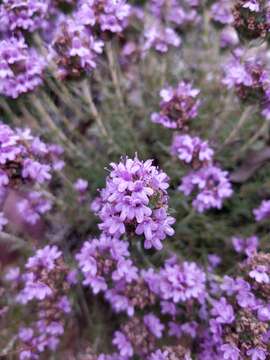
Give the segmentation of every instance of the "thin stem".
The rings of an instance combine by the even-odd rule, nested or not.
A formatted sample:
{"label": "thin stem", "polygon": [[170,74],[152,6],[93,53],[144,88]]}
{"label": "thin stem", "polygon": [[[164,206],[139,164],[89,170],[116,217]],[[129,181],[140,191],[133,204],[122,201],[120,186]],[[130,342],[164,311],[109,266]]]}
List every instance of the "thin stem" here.
{"label": "thin stem", "polygon": [[124,103],[123,96],[120,83],[118,74],[117,67],[114,55],[112,44],[111,42],[107,42],[105,46],[106,48],[106,53],[109,64],[109,66],[110,72],[114,87],[115,87],[116,94],[120,103],[121,107],[124,108]]}
{"label": "thin stem", "polygon": [[247,106],[249,107],[246,107],[239,120],[237,124],[233,129],[221,147],[222,148],[227,145],[234,140],[237,135],[245,123],[248,119],[250,114],[253,107],[251,106]]}
{"label": "thin stem", "polygon": [[90,110],[103,136],[107,138],[108,139],[112,140],[109,135],[106,128],[103,123],[103,121],[99,113],[93,100],[90,84],[86,80],[82,82],[82,85],[84,96],[87,100],[89,104]]}

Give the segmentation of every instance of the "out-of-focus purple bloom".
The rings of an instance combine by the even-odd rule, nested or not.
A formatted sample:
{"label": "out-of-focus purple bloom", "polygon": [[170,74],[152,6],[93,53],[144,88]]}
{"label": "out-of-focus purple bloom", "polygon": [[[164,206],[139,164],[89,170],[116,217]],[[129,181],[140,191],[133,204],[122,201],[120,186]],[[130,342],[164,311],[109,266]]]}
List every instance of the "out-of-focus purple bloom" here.
{"label": "out-of-focus purple bloom", "polygon": [[234,313],[233,308],[230,304],[229,305],[224,297],[223,297],[218,301],[214,301],[213,303],[213,307],[211,311],[211,313],[215,318],[216,316],[216,321],[221,324],[230,324],[234,321],[235,317]]}
{"label": "out-of-focus purple bloom", "polygon": [[170,46],[177,47],[181,46],[181,39],[173,29],[169,27],[165,27],[160,23],[156,22],[147,28],[144,32],[145,41],[144,43],[143,50],[146,51],[150,49],[154,49],[159,52],[162,53],[166,53],[169,49]]}
{"label": "out-of-focus purple bloom", "polygon": [[128,18],[131,12],[131,6],[124,0],[80,0],[79,4],[79,8],[76,15],[80,22],[85,25],[94,26],[99,26],[102,32],[108,31],[112,33],[121,33],[126,26],[128,22]]}
{"label": "out-of-focus purple bloom", "polygon": [[249,276],[257,282],[261,284],[262,283],[268,284],[270,281],[269,275],[268,275],[266,266],[260,265],[259,264],[256,268],[249,272]]}
{"label": "out-of-focus purple bloom", "polygon": [[187,196],[191,195],[194,191],[198,193],[197,194],[192,202],[193,207],[199,212],[203,212],[212,208],[221,209],[224,200],[232,195],[233,191],[232,190],[231,184],[228,179],[228,172],[222,170],[218,167],[210,165],[211,166],[204,167],[196,171],[191,172],[182,178],[182,182],[180,186],[179,185],[179,190]]}
{"label": "out-of-focus purple bloom", "polygon": [[30,192],[27,196],[27,197],[17,203],[17,207],[19,211],[23,218],[27,223],[34,224],[40,219],[41,215],[42,215],[51,210],[52,206],[51,201],[46,198],[42,193],[38,192]]}
{"label": "out-of-focus purple bloom", "polygon": [[17,98],[21,94],[26,93],[33,90],[42,83],[42,76],[45,66],[45,60],[39,55],[38,55],[34,49],[28,48],[23,38],[18,39],[14,37],[0,41],[0,94],[13,98]]}
{"label": "out-of-focus purple bloom", "polygon": [[85,73],[88,73],[96,67],[96,60],[98,55],[102,53],[103,49],[103,41],[96,39],[89,28],[81,23],[76,19],[68,18],[70,19],[65,19],[59,24],[54,36],[51,49],[51,58],[53,58],[58,67],[58,73],[61,78],[72,77],[70,78],[75,78],[79,77]]}
{"label": "out-of-focus purple bloom", "polygon": [[231,47],[229,48],[236,47],[239,43],[239,39],[238,35],[236,31],[233,27],[229,26],[226,26],[222,31],[220,35],[220,44],[222,48]]}
{"label": "out-of-focus purple bloom", "polygon": [[228,0],[217,0],[211,7],[211,15],[213,20],[222,24],[232,24],[233,20],[232,7],[232,3]]}
{"label": "out-of-focus purple bloom", "polygon": [[144,319],[144,323],[152,334],[157,338],[161,338],[164,329],[164,325],[160,322],[160,319],[153,314],[147,314],[149,315],[145,315],[143,319]]}
{"label": "out-of-focus purple bloom", "polygon": [[128,258],[129,254],[128,247],[128,243],[108,236],[102,235],[99,239],[95,239],[85,242],[79,253],[76,256],[80,268],[84,275],[83,285],[91,287],[94,294],[107,290],[109,283],[112,281],[126,280],[128,283],[137,278],[137,271]]}
{"label": "out-of-focus purple bloom", "polygon": [[122,332],[118,331],[116,331],[114,335],[113,342],[113,343],[118,349],[121,356],[125,356],[129,358],[133,356],[133,349],[131,344],[127,338]]}
{"label": "out-of-focus purple bloom", "polygon": [[227,360],[236,360],[240,359],[240,350],[235,346],[228,343],[224,344],[223,344],[220,349],[222,353],[222,359]]}
{"label": "out-of-focus purple bloom", "polygon": [[46,17],[48,13],[49,5],[49,0],[3,0],[0,6],[0,21],[1,25],[5,31],[27,31],[32,32],[39,28],[43,26]]}
{"label": "out-of-focus purple bloom", "polygon": [[177,129],[184,129],[188,127],[188,122],[197,116],[198,109],[200,102],[197,98],[200,90],[192,88],[191,84],[187,82],[180,82],[176,89],[170,88],[161,89],[160,94],[162,100],[160,103],[160,113],[153,113],[151,116],[151,121],[155,123],[159,123],[168,128]]}
{"label": "out-of-focus purple bloom", "polygon": [[195,168],[202,165],[206,164],[211,163],[213,158],[214,152],[209,146],[207,141],[203,141],[198,137],[192,137],[186,134],[184,135],[176,135],[173,140],[171,148],[171,153],[176,156],[181,160],[188,164],[193,164]]}
{"label": "out-of-focus purple bloom", "polygon": [[263,200],[259,207],[253,210],[253,213],[257,222],[264,220],[268,218],[270,218],[270,200]]}
{"label": "out-of-focus purple bloom", "polygon": [[266,353],[266,351],[264,349],[260,348],[256,347],[258,348],[254,348],[247,350],[247,354],[250,358],[252,360],[266,360],[267,358],[267,354],[269,355],[269,353]]}
{"label": "out-of-focus purple bloom", "polygon": [[232,238],[232,242],[234,249],[237,253],[243,253],[247,255],[248,256],[250,256],[256,252],[259,245],[259,240],[257,236],[253,236],[246,238],[246,239],[238,237],[234,237]]}

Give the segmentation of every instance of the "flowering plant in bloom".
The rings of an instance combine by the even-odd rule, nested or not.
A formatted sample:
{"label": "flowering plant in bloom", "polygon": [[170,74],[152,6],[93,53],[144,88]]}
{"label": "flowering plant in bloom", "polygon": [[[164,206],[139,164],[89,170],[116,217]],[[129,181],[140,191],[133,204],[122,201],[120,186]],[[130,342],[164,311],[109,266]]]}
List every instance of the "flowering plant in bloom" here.
{"label": "flowering plant in bloom", "polygon": [[43,24],[48,13],[49,5],[49,1],[47,0],[43,1],[39,0],[4,0],[0,6],[0,21],[5,31],[10,31],[14,32],[21,31],[27,31],[32,32],[39,28],[41,28]]}
{"label": "flowering plant in bloom", "polygon": [[79,5],[78,12],[77,16],[79,17],[81,22],[85,25],[94,26],[98,26],[101,31],[104,32],[118,33],[122,32],[126,25],[131,9],[130,5],[124,0],[118,0],[114,1],[110,0],[80,0]]}
{"label": "flowering plant in bloom", "polygon": [[148,160],[144,162],[135,157],[134,159],[124,158],[119,164],[111,163],[112,170],[106,182],[106,187],[100,193],[100,198],[95,200],[95,206],[97,203],[96,213],[99,217],[101,221],[99,228],[106,234],[110,236],[121,236],[126,233],[134,233],[139,236],[142,235],[144,240],[144,247],[148,249],[153,247],[157,249],[162,249],[162,242],[167,235],[171,236],[175,233],[171,226],[175,221],[173,217],[168,215],[168,202],[167,189],[169,185],[167,175],[152,164],[152,160]]}
{"label": "flowering plant in bloom", "polygon": [[100,239],[95,239],[85,242],[82,248],[76,257],[82,272],[84,276],[83,285],[91,287],[94,294],[107,290],[112,281],[115,283],[122,280],[130,283],[137,278],[137,269],[132,265],[132,261],[129,258],[130,254],[128,250],[128,243],[105,235],[101,235]]}
{"label": "flowering plant in bloom", "polygon": [[0,94],[13,98],[17,98],[20,94],[26,93],[33,90],[42,83],[42,76],[45,66],[45,60],[33,49],[28,47],[23,38],[18,38],[12,37],[9,39],[5,39],[0,42]]}
{"label": "flowering plant in bloom", "polygon": [[253,213],[257,222],[264,220],[269,218],[270,214],[270,201],[268,200],[263,200],[259,207],[253,210]]}
{"label": "flowering plant in bloom", "polygon": [[202,212],[211,208],[221,209],[224,200],[232,195],[232,188],[228,178],[228,172],[222,171],[219,167],[213,166],[207,166],[209,167],[204,167],[197,171],[188,173],[187,175],[182,178],[182,182],[178,189],[181,191],[187,196],[194,192],[196,193],[196,195],[192,202],[192,204],[197,211]]}
{"label": "flowering plant in bloom", "polygon": [[235,52],[235,56],[230,59],[224,66],[224,77],[223,82],[229,89],[234,88],[240,99],[254,103],[254,101],[259,103],[262,110],[262,114],[267,120],[269,117],[269,87],[270,81],[268,69],[263,58],[260,56],[255,57],[253,56],[247,59],[241,59],[242,51]]}
{"label": "flowering plant in bloom", "polygon": [[184,130],[189,126],[189,121],[197,116],[198,108],[200,104],[200,101],[197,97],[200,90],[192,88],[191,84],[187,82],[180,82],[175,89],[171,87],[167,88],[161,90],[160,95],[162,99],[160,103],[160,113],[152,113],[151,118],[152,122],[160,124],[168,128]]}
{"label": "flowering plant in bloom", "polygon": [[56,349],[64,332],[64,322],[65,316],[71,312],[71,305],[67,296],[70,286],[68,279],[69,269],[65,264],[62,253],[56,246],[50,246],[48,245],[43,248],[38,250],[35,255],[29,258],[25,266],[26,272],[20,275],[22,280],[23,286],[17,297],[18,302],[24,304],[35,302],[37,307],[37,320],[27,327],[23,327],[19,330],[20,352],[20,359],[37,358],[47,349],[54,350]]}
{"label": "flowering plant in bloom", "polygon": [[207,141],[203,141],[198,137],[192,137],[186,134],[184,135],[176,135],[173,140],[171,148],[171,153],[176,156],[182,161],[188,164],[192,164],[193,168],[197,168],[212,162],[212,157],[213,159],[214,152],[209,146]]}
{"label": "flowering plant in bloom", "polygon": [[157,22],[156,22],[151,25],[145,29],[144,35],[145,39],[143,50],[146,51],[152,48],[161,53],[166,53],[169,49],[170,46],[177,47],[181,46],[181,39],[173,29],[168,27],[164,27],[161,23]]}
{"label": "flowering plant in bloom", "polygon": [[37,137],[34,137],[29,129],[24,130],[20,129],[12,130],[9,126],[2,123],[0,126],[0,142],[1,146],[0,153],[1,175],[1,187],[6,187],[25,182],[42,184],[49,181],[51,178],[51,173],[54,168],[54,166],[59,160],[55,156],[53,147],[48,146]]}
{"label": "flowering plant in bloom", "polygon": [[53,39],[51,56],[57,64],[59,76],[63,78],[69,77],[74,78],[78,77],[93,70],[96,66],[96,59],[98,55],[102,53],[103,45],[102,41],[96,39],[88,28],[83,24],[73,19],[67,19],[60,23]]}
{"label": "flowering plant in bloom", "polygon": [[267,36],[270,28],[269,17],[269,5],[267,1],[247,0],[240,0],[235,3],[233,8],[234,26],[239,33],[244,37],[250,39],[259,37],[263,38]]}

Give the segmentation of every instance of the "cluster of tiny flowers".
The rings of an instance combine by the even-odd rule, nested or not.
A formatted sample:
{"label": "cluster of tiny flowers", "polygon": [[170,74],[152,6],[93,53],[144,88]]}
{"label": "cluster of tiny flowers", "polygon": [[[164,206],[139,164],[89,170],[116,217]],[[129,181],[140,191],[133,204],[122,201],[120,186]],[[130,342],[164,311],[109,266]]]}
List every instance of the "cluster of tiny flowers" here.
{"label": "cluster of tiny flowers", "polygon": [[160,320],[157,316],[152,313],[148,313],[142,317],[135,316],[130,319],[121,327],[121,331],[116,331],[113,339],[113,343],[118,349],[120,356],[126,357],[127,359],[132,357],[133,355],[137,355],[144,359],[154,351],[158,347],[156,343],[158,339],[162,338],[164,327]]}
{"label": "cluster of tiny flowers", "polygon": [[160,93],[162,100],[160,103],[160,113],[152,113],[151,118],[152,122],[160,124],[167,128],[184,130],[188,128],[188,124],[190,120],[196,117],[198,112],[198,108],[200,104],[200,100],[197,98],[200,91],[198,89],[194,89],[190,83],[181,81],[176,88],[169,87],[161,90]]}
{"label": "cluster of tiny flowers", "polygon": [[203,141],[198,137],[192,137],[187,134],[182,135],[176,135],[173,140],[171,150],[172,155],[176,156],[182,161],[190,165],[195,169],[204,165],[211,163],[213,158],[214,152],[209,146],[207,141]]}
{"label": "cluster of tiny flowers", "polygon": [[208,349],[204,351],[204,356],[211,354],[213,359],[230,359],[234,360],[247,359],[255,359],[266,360],[269,356],[269,323],[270,317],[269,300],[269,263],[269,254],[255,253],[244,262],[239,265],[239,276],[235,278],[227,276],[224,277],[219,289],[214,292],[209,299],[210,306],[209,321],[209,327],[210,337],[205,344],[207,343]]}
{"label": "cluster of tiny flowers", "polygon": [[199,20],[199,16],[196,10],[200,2],[196,0],[194,1],[186,1],[180,2],[176,0],[151,0],[149,3],[149,8],[151,12],[154,16],[158,18],[165,23],[172,23],[172,25],[182,28],[188,25],[196,24]]}
{"label": "cluster of tiny flowers", "polygon": [[57,66],[59,77],[63,79],[68,77],[77,78],[83,74],[92,71],[96,66],[96,59],[98,55],[102,53],[104,44],[101,40],[97,40],[91,32],[91,30],[83,24],[75,17],[74,19],[70,18],[65,20],[59,24],[51,45],[51,56]]}
{"label": "cluster of tiny flowers", "polygon": [[252,236],[247,238],[237,237],[233,237],[232,240],[232,244],[235,251],[240,254],[244,254],[247,256],[251,256],[258,251],[257,250],[257,249],[259,245],[259,240],[257,236]]}
{"label": "cluster of tiny flowers", "polygon": [[227,87],[229,89],[234,88],[240,99],[252,103],[259,103],[262,110],[262,114],[266,119],[270,119],[270,81],[269,72],[264,63],[264,59],[260,57],[253,57],[246,59],[242,59],[242,51],[239,50],[235,52],[234,56],[223,66],[224,70],[224,75],[223,82]]}
{"label": "cluster of tiny flowers", "polygon": [[64,332],[64,328],[65,316],[71,312],[71,305],[67,296],[70,289],[69,275],[70,271],[64,261],[62,253],[56,246],[47,246],[38,250],[34,256],[29,258],[25,266],[26,272],[21,274],[22,289],[17,296],[17,301],[21,304],[26,305],[37,306],[37,319],[28,326],[20,328],[18,336],[18,348],[20,360],[29,359],[39,359],[42,353],[48,349],[55,351]]}
{"label": "cluster of tiny flowers", "polygon": [[155,293],[161,300],[170,301],[176,304],[179,303],[185,303],[193,299],[203,301],[206,287],[206,276],[203,270],[197,266],[194,262],[179,262],[175,257],[168,259],[165,263],[164,268],[161,268],[158,272],[151,269],[148,270],[145,275],[145,280],[153,293]]}
{"label": "cluster of tiny flowers", "polygon": [[144,40],[143,50],[144,52],[150,49],[154,49],[161,53],[166,53],[169,49],[170,46],[177,47],[181,46],[181,38],[177,34],[174,29],[167,27],[163,26],[160,22],[157,21],[147,27],[144,32],[145,42]]}
{"label": "cluster of tiny flowers", "polygon": [[0,186],[3,187],[11,186],[28,182],[42,184],[49,181],[52,175],[51,174],[54,169],[61,169],[64,164],[57,156],[61,154],[62,149],[55,145],[47,145],[37,137],[33,137],[29,129],[24,130],[20,129],[13,130],[7,125],[0,123],[0,142],[1,146],[0,153],[0,165],[1,169],[0,176]]}
{"label": "cluster of tiny flowers", "polygon": [[84,276],[83,285],[91,287],[94,294],[108,290],[110,286],[114,286],[118,281],[125,281],[126,283],[130,283],[137,278],[137,268],[132,263],[128,249],[128,243],[102,234],[99,239],[93,239],[85,242],[80,251],[76,256],[79,266]]}
{"label": "cluster of tiny flowers", "polygon": [[127,4],[125,0],[80,0],[77,15],[81,23],[85,25],[97,28],[99,33],[100,32],[121,33],[127,24],[131,9],[131,6]]}
{"label": "cluster of tiny flowers", "polygon": [[49,4],[48,0],[4,0],[0,6],[0,17],[1,29],[7,32],[27,31],[32,32],[37,29],[42,27],[46,17],[48,13]]}
{"label": "cluster of tiny flowers", "polygon": [[52,204],[50,200],[46,198],[46,196],[40,192],[34,191],[32,191],[27,194],[27,196],[18,202],[17,205],[18,210],[22,218],[25,222],[33,225],[37,223],[38,220],[40,220],[41,216],[51,210],[52,206]]}
{"label": "cluster of tiny flowers", "polygon": [[211,16],[212,20],[220,24],[225,25],[231,25],[233,22],[232,6],[232,2],[229,0],[217,0],[211,7]]}
{"label": "cluster of tiny flowers", "polygon": [[259,37],[265,38],[267,36],[270,29],[270,10],[268,1],[254,0],[237,0],[233,8],[233,15],[234,21],[233,23],[236,30],[244,37],[251,39]]}
{"label": "cluster of tiny flowers", "polygon": [[[187,196],[197,193],[192,202],[193,207],[199,212],[203,212],[209,209],[214,208],[221,209],[224,200],[232,195],[231,185],[228,179],[228,173],[213,164],[214,151],[209,146],[207,141],[203,141],[198,137],[193,137],[188,134],[181,134],[174,137],[171,148],[171,153],[185,163],[191,166],[193,170],[183,177],[179,190]],[[197,97],[200,91],[192,88],[190,83],[185,82],[181,82],[176,89],[170,88],[161,90],[160,94],[163,100],[160,104],[161,109],[159,113],[153,113],[151,117],[152,122],[159,123],[166,127],[183,131],[188,131],[188,121],[197,116],[200,101]]]}
{"label": "cluster of tiny flowers", "polygon": [[163,172],[153,165],[152,159],[144,162],[135,157],[134,159],[126,158],[122,160],[119,164],[111,163],[112,169],[106,181],[106,187],[100,193],[100,197],[95,200],[92,207],[101,220],[99,227],[106,235],[119,237],[126,233],[131,234],[142,235],[144,240],[144,247],[148,249],[153,247],[157,249],[162,249],[162,241],[167,235],[171,236],[175,233],[171,226],[176,220],[168,214],[168,203],[167,188],[169,187],[168,180],[168,176]]}
{"label": "cluster of tiny flowers", "polygon": [[264,221],[262,220],[269,219],[270,217],[270,201],[268,200],[263,200],[259,207],[253,210],[253,213],[257,222]]}
{"label": "cluster of tiny flowers", "polygon": [[212,208],[221,209],[223,204],[224,199],[229,198],[232,194],[232,189],[231,184],[228,179],[228,172],[222,170],[218,167],[213,165],[208,165],[210,166],[203,167],[196,171],[192,171],[182,178],[181,184],[178,189],[187,196],[196,193],[196,197],[193,199],[192,204],[195,209],[199,212],[204,212],[204,211]]}
{"label": "cluster of tiny flowers", "polygon": [[17,98],[21,94],[31,91],[42,83],[42,76],[45,66],[45,60],[33,49],[28,47],[23,38],[19,38],[11,37],[11,38],[0,41],[0,94],[13,98]]}

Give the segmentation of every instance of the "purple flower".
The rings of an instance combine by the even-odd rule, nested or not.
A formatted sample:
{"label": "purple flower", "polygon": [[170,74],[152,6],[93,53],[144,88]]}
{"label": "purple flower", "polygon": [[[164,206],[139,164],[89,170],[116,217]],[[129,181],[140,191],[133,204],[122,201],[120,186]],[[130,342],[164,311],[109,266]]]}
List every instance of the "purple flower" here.
{"label": "purple flower", "polygon": [[235,251],[238,253],[244,253],[248,256],[250,256],[256,252],[259,244],[259,240],[257,236],[252,236],[250,237],[245,239],[237,237],[233,237],[232,239],[232,243]]}
{"label": "purple flower", "polygon": [[259,208],[254,209],[253,212],[254,215],[257,222],[264,220],[268,218],[270,218],[270,200],[263,200]]}
{"label": "purple flower", "polygon": [[143,162],[136,158],[134,159],[126,158],[118,164],[111,164],[112,170],[106,182],[106,186],[100,193],[100,199],[95,201],[97,211],[96,211],[102,222],[99,227],[105,234],[118,237],[125,233],[129,227],[138,235],[143,235],[145,240],[144,244],[145,248],[152,248],[161,249],[162,245],[161,241],[167,236],[171,236],[175,233],[171,225],[176,221],[168,213],[168,199],[166,189],[169,187],[167,175],[152,164],[151,159]]}
{"label": "purple flower", "polygon": [[0,5],[0,22],[3,27],[7,31],[13,31],[11,32],[26,30],[32,32],[39,28],[44,24],[45,18],[48,13],[49,4],[48,0],[43,1],[41,0],[3,0],[2,5]]}
{"label": "purple flower", "polygon": [[173,29],[168,27],[164,27],[161,23],[156,22],[146,29],[144,33],[145,40],[143,50],[146,51],[152,48],[161,53],[165,53],[169,50],[169,46],[178,47],[181,45],[181,39]]}
{"label": "purple flower", "polygon": [[72,78],[78,78],[83,74],[91,72],[96,66],[96,60],[98,55],[102,53],[103,49],[103,41],[96,39],[89,28],[79,22],[79,19],[75,18],[75,19],[70,18],[63,21],[59,24],[52,42],[51,55],[58,67],[58,73],[61,78],[71,77]]}
{"label": "purple flower", "polygon": [[121,356],[123,356],[129,358],[133,356],[133,349],[131,344],[124,334],[122,332],[118,331],[117,330],[114,334],[113,343],[118,349]]}
{"label": "purple flower", "polygon": [[211,163],[213,158],[214,152],[208,145],[208,141],[203,141],[198,137],[192,137],[186,134],[187,135],[176,135],[173,140],[171,148],[171,153],[176,156],[181,160],[188,164],[193,163],[196,168],[200,164],[204,164]]}
{"label": "purple flower", "polygon": [[233,23],[232,5],[230,1],[226,0],[217,0],[211,7],[211,11],[212,19],[222,24],[229,24]]}
{"label": "purple flower", "polygon": [[62,252],[58,250],[57,246],[52,246],[48,245],[41,249],[37,250],[36,254],[34,256],[29,258],[26,264],[26,268],[31,270],[35,268],[43,267],[49,270],[53,270],[54,269],[56,260],[61,256],[62,256]]}
{"label": "purple flower", "polygon": [[220,349],[222,353],[222,359],[227,360],[236,360],[240,359],[240,351],[236,346],[226,343],[228,344],[223,344]]}
{"label": "purple flower", "polygon": [[161,90],[160,95],[162,99],[160,103],[160,113],[153,113],[151,116],[151,121],[155,123],[161,124],[165,127],[175,129],[183,129],[187,128],[189,120],[194,119],[197,115],[198,109],[200,102],[197,98],[200,90],[192,88],[191,84],[187,82],[181,81],[175,89],[171,88],[166,88]]}
{"label": "purple flower", "polygon": [[269,353],[265,353],[267,352],[263,349],[259,348],[255,347],[257,348],[254,348],[247,350],[247,354],[250,358],[252,360],[265,360],[267,359],[267,355],[269,355]]}
{"label": "purple flower", "polygon": [[0,41],[0,94],[10,97],[16,98],[21,94],[26,93],[33,90],[42,83],[42,76],[45,66],[45,62],[43,58],[36,53],[34,49],[29,49],[22,37],[19,39],[12,37],[7,40]]}
{"label": "purple flower", "polygon": [[148,283],[151,290],[165,300],[171,300],[175,303],[182,302],[192,299],[202,300],[205,294],[205,287],[206,275],[195,263],[183,262],[182,264],[172,263],[167,263],[164,268],[160,270],[160,272],[156,274],[146,273],[145,278],[146,282]]}
{"label": "purple flower", "polygon": [[269,276],[267,273],[267,269],[266,267],[262,265],[258,265],[257,267],[249,272],[249,276],[257,282],[261,284],[268,284],[270,281]]}
{"label": "purple flower", "polygon": [[161,338],[162,337],[162,333],[164,329],[164,325],[160,322],[160,319],[153,314],[149,314],[144,316],[144,323],[152,334],[157,338]]}
{"label": "purple flower", "polygon": [[227,303],[226,299],[223,297],[219,300],[217,300],[213,301],[212,307],[211,314],[216,317],[216,321],[221,324],[229,324],[233,322],[235,318],[234,313],[233,307],[231,305]]}
{"label": "purple flower", "polygon": [[124,280],[129,283],[137,278],[137,269],[133,266],[132,261],[128,259],[129,254],[128,247],[128,243],[119,240],[115,238],[108,237],[103,234],[99,239],[95,239],[85,242],[79,253],[76,256],[80,268],[84,276],[83,285],[91,287],[94,294],[107,290],[109,282],[113,281],[118,282],[116,281]]}
{"label": "purple flower", "polygon": [[203,212],[212,208],[221,209],[224,199],[229,198],[233,192],[230,183],[228,179],[228,172],[223,171],[219,168],[215,166],[210,165],[202,168],[197,171],[192,171],[187,175],[182,178],[182,183],[179,187],[179,190],[187,196],[196,191],[198,192],[192,203],[193,207],[199,212]]}

